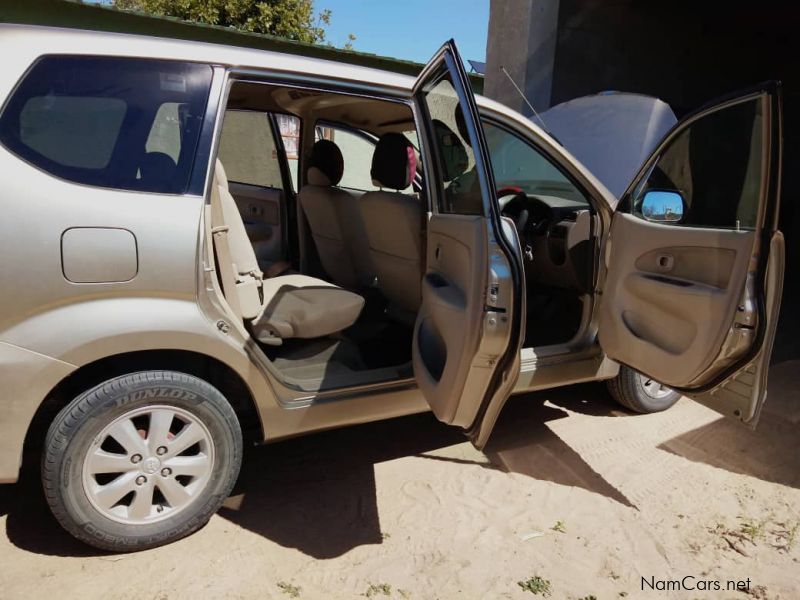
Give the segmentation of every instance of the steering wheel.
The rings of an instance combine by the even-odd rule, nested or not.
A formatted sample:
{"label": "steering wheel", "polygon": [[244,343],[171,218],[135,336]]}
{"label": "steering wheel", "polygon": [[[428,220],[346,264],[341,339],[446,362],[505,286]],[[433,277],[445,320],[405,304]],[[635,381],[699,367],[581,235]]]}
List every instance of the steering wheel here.
{"label": "steering wheel", "polygon": [[524,240],[524,233],[529,221],[530,213],[527,204],[528,199],[526,194],[520,187],[508,186],[497,190],[498,203],[501,209],[501,214],[510,218],[514,221],[520,240]]}

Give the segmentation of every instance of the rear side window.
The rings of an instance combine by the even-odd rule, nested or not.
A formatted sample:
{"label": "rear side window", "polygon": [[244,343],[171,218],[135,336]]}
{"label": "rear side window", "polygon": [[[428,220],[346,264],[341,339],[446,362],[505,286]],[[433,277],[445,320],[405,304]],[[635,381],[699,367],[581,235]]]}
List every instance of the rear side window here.
{"label": "rear side window", "polygon": [[211,66],[169,61],[98,57],[50,56],[38,61],[17,88],[0,116],[0,141],[7,148],[29,162],[55,176],[82,184],[119,189],[165,193],[184,193],[187,189],[208,97],[212,74]]}
{"label": "rear side window", "polygon": [[[371,166],[376,144],[364,135],[360,135],[354,131],[331,125],[319,125],[315,133],[315,140],[326,139],[334,142],[342,153],[344,164],[343,177],[337,185],[352,190],[366,192],[380,190],[379,186],[374,185],[371,174]],[[407,194],[413,194],[413,183],[400,191]]]}
{"label": "rear side window", "polygon": [[276,144],[267,113],[236,110],[226,110],[220,139],[219,158],[224,167],[229,181],[263,187],[282,188],[283,186]]}

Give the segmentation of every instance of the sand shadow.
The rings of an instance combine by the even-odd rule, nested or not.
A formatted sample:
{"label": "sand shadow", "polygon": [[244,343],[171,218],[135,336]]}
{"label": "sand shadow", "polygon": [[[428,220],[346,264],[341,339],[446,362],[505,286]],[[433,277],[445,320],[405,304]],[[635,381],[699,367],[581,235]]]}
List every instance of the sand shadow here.
{"label": "sand shadow", "polygon": [[600,386],[586,385],[556,393],[527,395],[512,399],[503,411],[486,452],[489,463],[430,455],[433,451],[465,442],[461,433],[440,423],[429,413],[333,431],[256,448],[248,455],[234,495],[220,512],[222,516],[285,547],[295,548],[312,557],[322,559],[339,556],[360,545],[381,543],[382,535],[377,505],[374,466],[379,463],[408,456],[415,456],[524,474],[531,477],[570,486],[577,486],[610,498],[627,506],[632,506],[625,496],[596,473],[579,455],[547,427],[547,422],[568,416],[565,410],[544,404],[545,400],[598,415],[611,416],[620,414]]}
{"label": "sand shadow", "polygon": [[427,413],[398,419],[332,431],[255,448],[246,455],[242,473],[232,496],[220,511],[220,515],[285,547],[295,548],[312,557],[322,559],[339,556],[356,547],[367,544],[380,544],[382,540],[377,504],[374,468],[378,463],[463,442],[463,436],[442,425]]}
{"label": "sand shadow", "polygon": [[[358,546],[382,543],[382,535],[376,495],[375,464],[413,455],[429,458],[432,451],[466,442],[461,432],[438,422],[429,412],[417,415],[331,431],[250,449],[246,453],[242,471],[233,493],[219,513],[223,517],[282,546],[296,549],[316,559],[335,558]],[[492,468],[566,485],[580,487],[630,506],[630,501],[597,474],[574,450],[547,426],[548,422],[568,416],[567,410],[605,417],[621,414],[599,385],[582,385],[560,390],[517,397],[510,400],[500,418],[486,452],[490,462],[474,462],[475,468]],[[7,537],[18,547],[41,554],[80,556],[102,554],[74,540],[59,527],[43,500],[34,468],[18,485],[0,487],[0,514],[7,514]]]}
{"label": "sand shadow", "polygon": [[661,449],[691,461],[704,463],[717,468],[800,489],[800,430],[795,426],[766,414],[762,419],[757,430],[753,431],[723,417],[713,422],[671,439],[659,445]]}
{"label": "sand shadow", "polygon": [[[600,417],[614,417],[629,416],[633,414],[623,410],[610,398],[601,385],[593,384],[583,384],[560,389],[528,394],[512,398],[504,408],[484,452],[490,463],[474,463],[512,473],[523,474],[536,479],[584,489],[606,497],[626,506],[636,508],[623,493],[609,483],[599,474],[568,444],[552,431],[548,423],[569,416],[567,411]],[[468,461],[435,456],[425,456],[431,459],[463,463]]]}
{"label": "sand shadow", "polygon": [[19,483],[0,486],[0,516],[7,515],[6,532],[8,539],[16,546],[27,551],[44,555],[81,557],[106,555],[107,553],[91,547],[79,541],[66,532],[58,523],[47,505],[41,485],[38,479],[38,469],[31,465],[25,465]]}
{"label": "sand shadow", "polygon": [[757,428],[752,430],[735,421],[722,417],[708,424],[675,437],[661,444],[658,448],[695,462],[700,462],[729,471],[800,489],[800,393],[800,360],[784,355],[783,359],[770,367],[768,395]]}

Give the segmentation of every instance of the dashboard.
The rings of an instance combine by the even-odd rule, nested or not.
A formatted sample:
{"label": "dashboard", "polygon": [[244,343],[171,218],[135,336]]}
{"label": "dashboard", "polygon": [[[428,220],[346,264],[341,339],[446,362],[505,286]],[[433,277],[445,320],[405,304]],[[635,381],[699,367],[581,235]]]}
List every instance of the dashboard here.
{"label": "dashboard", "polygon": [[592,226],[592,214],[587,202],[554,196],[527,194],[518,190],[507,192],[503,189],[499,201],[502,215],[514,221],[522,247],[527,281],[538,283],[542,285],[586,293],[591,288]]}

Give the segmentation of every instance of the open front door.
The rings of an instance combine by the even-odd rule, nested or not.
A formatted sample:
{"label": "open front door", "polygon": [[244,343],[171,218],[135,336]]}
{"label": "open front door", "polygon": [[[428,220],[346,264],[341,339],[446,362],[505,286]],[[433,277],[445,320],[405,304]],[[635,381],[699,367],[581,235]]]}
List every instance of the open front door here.
{"label": "open front door", "polygon": [[427,226],[426,263],[422,286],[422,299],[415,326],[413,345],[413,369],[418,386],[440,421],[463,428],[478,448],[484,446],[499,412],[518,378],[524,300],[519,246],[513,227],[506,226],[499,214],[487,149],[473,96],[457,50],[452,41],[445,44],[423,71],[413,88],[417,105],[428,195],[432,213]]}
{"label": "open front door", "polygon": [[772,83],[707,108],[679,123],[658,147],[624,195],[613,219],[605,256],[607,272],[599,311],[599,342],[608,356],[722,413],[754,426],[766,395],[767,372],[778,316],[784,266],[783,236],[777,229],[780,186],[781,140],[780,84]]}

